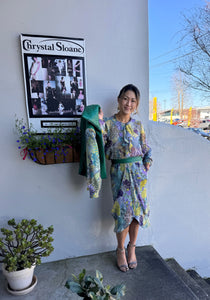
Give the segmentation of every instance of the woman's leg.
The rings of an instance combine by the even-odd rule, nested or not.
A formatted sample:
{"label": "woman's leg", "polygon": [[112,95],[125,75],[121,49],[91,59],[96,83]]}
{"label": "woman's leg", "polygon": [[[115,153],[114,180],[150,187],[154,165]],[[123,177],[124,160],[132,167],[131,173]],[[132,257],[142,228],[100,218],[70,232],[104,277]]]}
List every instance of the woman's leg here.
{"label": "woman's leg", "polygon": [[135,247],[138,234],[139,227],[139,223],[134,219],[130,225],[129,228],[129,233],[130,241],[128,247],[128,265],[129,263],[131,268],[135,268],[137,265],[136,257],[135,252]]}
{"label": "woman's leg", "polygon": [[116,234],[118,246],[117,247],[117,264],[120,270],[124,272],[128,271],[127,270],[127,262],[125,252],[124,246],[125,240],[129,230],[129,227],[128,227],[122,231]]}

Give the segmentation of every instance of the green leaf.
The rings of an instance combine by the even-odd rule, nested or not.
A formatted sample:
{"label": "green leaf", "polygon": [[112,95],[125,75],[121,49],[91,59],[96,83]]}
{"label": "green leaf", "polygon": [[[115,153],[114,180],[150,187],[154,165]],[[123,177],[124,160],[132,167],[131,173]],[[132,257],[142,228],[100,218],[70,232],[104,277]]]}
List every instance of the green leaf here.
{"label": "green leaf", "polygon": [[78,293],[76,294],[80,293],[82,293],[85,291],[81,288],[80,284],[73,281],[68,281],[68,283],[70,290],[74,293]]}
{"label": "green leaf", "polygon": [[65,287],[69,289],[70,289],[70,284],[68,283],[72,280],[67,280],[65,284]]}
{"label": "green leaf", "polygon": [[96,278],[93,278],[94,281],[97,286],[101,289],[105,288],[104,287],[102,283],[99,279],[95,277]]}
{"label": "green leaf", "polygon": [[79,282],[78,278],[73,274],[72,275],[73,279],[75,282]]}
{"label": "green leaf", "polygon": [[89,276],[85,276],[84,280],[85,284],[95,283],[94,282],[94,278],[92,276],[88,275]]}
{"label": "green leaf", "polygon": [[119,297],[116,299],[120,299],[118,298],[125,295],[126,287],[124,284],[119,284],[121,285],[118,285],[112,288],[110,292],[112,295],[115,295]]}
{"label": "green leaf", "polygon": [[12,226],[16,225],[14,217],[12,220],[11,218],[8,222],[8,225]]}
{"label": "green leaf", "polygon": [[102,283],[103,281],[103,276],[100,271],[96,270],[96,278],[98,278]]}
{"label": "green leaf", "polygon": [[83,270],[79,275],[79,282],[81,283],[83,280],[86,273],[86,271],[84,268]]}
{"label": "green leaf", "polygon": [[90,292],[89,294],[88,292],[88,297],[94,300],[98,300],[98,298],[95,294],[94,292]]}

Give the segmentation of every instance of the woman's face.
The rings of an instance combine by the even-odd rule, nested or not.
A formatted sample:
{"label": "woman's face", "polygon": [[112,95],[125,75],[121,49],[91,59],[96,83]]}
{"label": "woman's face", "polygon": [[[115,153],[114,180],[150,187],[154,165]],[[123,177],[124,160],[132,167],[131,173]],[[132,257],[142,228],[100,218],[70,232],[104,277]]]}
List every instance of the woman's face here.
{"label": "woman's face", "polygon": [[133,91],[129,90],[126,92],[119,98],[118,99],[119,108],[120,112],[127,115],[128,114],[130,115],[132,113],[137,109],[138,104],[135,93]]}

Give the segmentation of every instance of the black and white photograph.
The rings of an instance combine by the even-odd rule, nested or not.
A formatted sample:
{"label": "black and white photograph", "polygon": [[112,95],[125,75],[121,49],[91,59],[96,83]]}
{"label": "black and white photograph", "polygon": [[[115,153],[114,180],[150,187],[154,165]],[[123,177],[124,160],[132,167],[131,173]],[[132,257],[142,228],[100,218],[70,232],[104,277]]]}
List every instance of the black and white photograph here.
{"label": "black and white photograph", "polygon": [[67,119],[80,118],[87,103],[85,69],[85,58],[84,39],[73,39],[53,37],[43,37],[30,35],[21,35],[22,55],[26,94],[26,101],[29,120],[37,126],[38,122],[36,121],[40,120],[39,124],[43,124],[43,118],[47,120],[52,119],[56,121]]}

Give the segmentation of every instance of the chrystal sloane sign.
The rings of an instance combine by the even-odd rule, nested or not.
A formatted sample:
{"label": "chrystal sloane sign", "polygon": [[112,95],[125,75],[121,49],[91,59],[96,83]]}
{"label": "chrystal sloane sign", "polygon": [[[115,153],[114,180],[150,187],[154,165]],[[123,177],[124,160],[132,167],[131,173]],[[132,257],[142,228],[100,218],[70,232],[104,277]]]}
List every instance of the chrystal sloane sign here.
{"label": "chrystal sloane sign", "polygon": [[23,65],[25,84],[27,110],[29,121],[39,132],[45,131],[45,128],[53,128],[57,127],[61,124],[66,124],[66,127],[74,127],[81,115],[87,102],[86,87],[85,64],[85,46],[84,39],[76,38],[71,38],[29,35],[27,34],[21,34],[21,44]]}
{"label": "chrystal sloane sign", "polygon": [[65,41],[65,43],[59,41],[53,41],[52,39],[48,40],[43,40],[39,41],[39,44],[33,44],[31,39],[25,39],[22,41],[23,49],[26,51],[30,51],[32,50],[36,52],[37,53],[43,50],[44,51],[56,51],[61,52],[59,51],[71,52],[84,53],[84,48],[82,47],[78,44],[74,42],[70,41]]}

